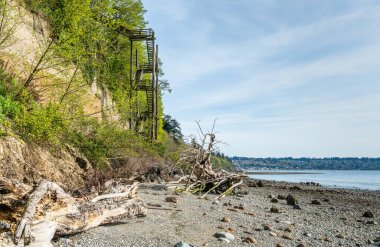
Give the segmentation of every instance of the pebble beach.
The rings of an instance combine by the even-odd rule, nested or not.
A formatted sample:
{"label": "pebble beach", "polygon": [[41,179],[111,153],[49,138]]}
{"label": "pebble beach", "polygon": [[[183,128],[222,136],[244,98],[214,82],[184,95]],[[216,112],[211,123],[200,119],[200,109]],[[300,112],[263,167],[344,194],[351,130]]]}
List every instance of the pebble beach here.
{"label": "pebble beach", "polygon": [[214,201],[215,195],[211,194],[202,199],[197,195],[182,193],[178,194],[169,186],[162,184],[141,184],[137,194],[146,202],[148,209],[148,216],[140,218],[126,219],[111,225],[101,226],[79,234],[65,237],[55,240],[54,246],[95,246],[101,247],[122,246],[149,247],[230,246],[270,246],[274,247],[291,246],[380,246],[380,191],[375,191],[325,188],[314,184],[309,185],[292,183],[249,180],[236,194],[228,196],[218,201]]}

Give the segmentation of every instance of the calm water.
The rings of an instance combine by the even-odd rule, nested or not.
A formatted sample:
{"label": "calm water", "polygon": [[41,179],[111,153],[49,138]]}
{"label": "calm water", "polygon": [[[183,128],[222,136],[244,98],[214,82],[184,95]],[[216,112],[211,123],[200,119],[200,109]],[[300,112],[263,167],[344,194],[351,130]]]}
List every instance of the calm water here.
{"label": "calm water", "polygon": [[[249,175],[250,177],[258,179],[269,180],[281,181],[294,182],[315,182],[319,183],[324,186],[332,187],[349,188],[353,188],[373,190],[380,190],[380,170],[373,170],[369,171],[365,170],[266,170],[269,172],[313,172],[316,174],[269,174],[271,175],[263,174],[259,174]],[[258,172],[265,172],[262,170],[252,170]]]}

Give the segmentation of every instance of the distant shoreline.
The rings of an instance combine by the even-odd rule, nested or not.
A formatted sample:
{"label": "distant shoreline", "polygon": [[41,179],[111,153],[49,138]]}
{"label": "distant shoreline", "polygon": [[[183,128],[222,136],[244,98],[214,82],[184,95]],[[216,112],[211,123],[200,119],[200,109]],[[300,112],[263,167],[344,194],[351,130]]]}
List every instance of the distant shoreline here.
{"label": "distant shoreline", "polygon": [[321,172],[298,172],[294,171],[286,172],[266,171],[249,171],[245,173],[249,175],[283,175],[300,174],[324,174]]}

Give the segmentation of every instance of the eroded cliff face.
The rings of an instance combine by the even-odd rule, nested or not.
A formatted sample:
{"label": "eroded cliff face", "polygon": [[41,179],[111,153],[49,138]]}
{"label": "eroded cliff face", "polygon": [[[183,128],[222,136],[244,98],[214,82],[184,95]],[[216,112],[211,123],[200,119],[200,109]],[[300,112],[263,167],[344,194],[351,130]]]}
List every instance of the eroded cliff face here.
{"label": "eroded cliff face", "polygon": [[62,184],[71,189],[80,187],[84,185],[85,174],[91,171],[92,169],[87,160],[76,152],[73,148],[67,147],[66,150],[60,150],[53,154],[49,151],[35,145],[29,144],[14,137],[4,137],[0,139],[0,176],[16,179],[30,183],[38,182],[42,179],[46,178],[52,181]]}
{"label": "eroded cliff face", "polygon": [[[27,78],[50,42],[50,34],[48,22],[43,16],[37,13],[32,13],[24,7],[22,1],[12,0],[6,0],[10,17],[6,25],[14,27],[14,32],[7,45],[4,49],[0,50],[0,66],[18,78],[21,84]],[[90,86],[86,82],[79,71],[77,74],[77,80],[74,81],[72,87],[76,89],[75,100],[80,102],[85,114],[97,118],[101,120],[103,116],[107,116],[107,120],[116,122],[120,120],[112,95],[107,88],[98,87],[94,81]],[[70,65],[65,64],[65,67],[55,66],[51,66],[48,63],[38,76],[42,79],[36,79],[30,89],[34,91],[41,103],[59,101],[61,97],[65,92],[75,70],[74,65]],[[59,58],[51,61],[52,64],[59,64]]]}

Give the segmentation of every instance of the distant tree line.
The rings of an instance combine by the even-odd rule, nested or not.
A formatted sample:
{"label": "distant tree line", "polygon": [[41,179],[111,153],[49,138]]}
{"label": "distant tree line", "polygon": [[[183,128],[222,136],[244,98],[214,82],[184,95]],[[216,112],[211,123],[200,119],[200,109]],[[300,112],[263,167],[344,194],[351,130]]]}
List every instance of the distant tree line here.
{"label": "distant tree line", "polygon": [[238,157],[234,156],[231,159],[235,166],[241,169],[301,169],[328,170],[380,170],[380,158],[366,158],[368,157],[358,158],[354,157],[350,158],[341,158],[337,157],[325,158],[294,158],[290,157],[278,158],[260,158]]}

